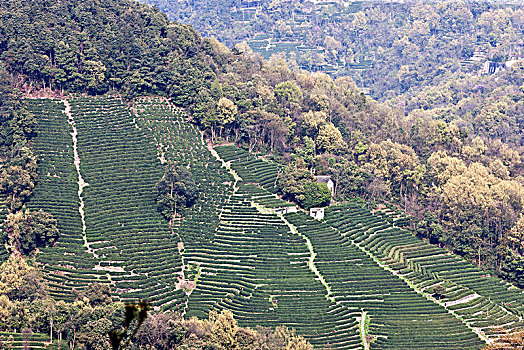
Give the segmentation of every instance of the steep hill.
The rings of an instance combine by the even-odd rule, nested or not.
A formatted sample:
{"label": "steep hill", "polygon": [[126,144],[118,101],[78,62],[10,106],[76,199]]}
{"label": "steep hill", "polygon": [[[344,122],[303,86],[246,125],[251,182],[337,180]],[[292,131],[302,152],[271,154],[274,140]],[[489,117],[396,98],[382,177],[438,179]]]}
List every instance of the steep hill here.
{"label": "steep hill", "polygon": [[[419,109],[407,116],[366,97],[347,76],[336,79],[291,68],[278,57],[267,61],[246,51],[230,50],[215,39],[204,39],[188,26],[168,21],[157,9],[126,0],[104,1],[51,0],[0,2],[0,207],[2,260],[12,253],[3,268],[22,271],[37,289],[41,285],[30,265],[39,266],[53,299],[71,303],[56,303],[56,308],[88,308],[91,319],[81,326],[97,330],[100,345],[122,309],[115,301],[150,300],[155,311],[175,312],[171,316],[211,318],[203,327],[222,322],[216,311],[232,310],[241,327],[289,325],[319,348],[362,349],[478,349],[523,326],[523,291],[495,276],[500,275],[524,286],[524,170],[518,129],[506,131],[521,122],[523,63],[518,63],[483,88],[473,88],[465,81],[461,103],[449,109],[459,114],[475,102],[486,112],[464,112],[465,119],[480,126],[477,131],[456,120],[439,120]],[[17,319],[26,309],[52,313],[52,299],[28,300],[22,290],[0,291],[0,328],[8,314],[11,330],[20,333],[25,324]],[[318,184],[311,173],[331,175],[336,182],[334,198],[339,204],[325,209],[325,221],[315,221],[295,204],[307,207],[331,193],[325,184]],[[489,132],[504,115],[512,119],[493,135]],[[439,97],[427,90],[427,99],[411,100],[413,107]],[[15,287],[23,274],[6,273]],[[73,316],[61,326],[77,327]],[[499,105],[499,95],[511,92]],[[195,325],[192,332],[204,335]]]}
{"label": "steep hill", "polygon": [[[281,215],[277,209],[292,206],[271,193],[279,167],[233,146],[221,146],[211,150],[204,143],[200,131],[186,120],[185,113],[162,98],[142,98],[129,105],[114,97],[98,98],[72,98],[65,100],[33,100],[28,104],[40,123],[34,146],[42,162],[39,168],[40,181],[29,203],[30,207],[42,207],[57,217],[63,237],[55,247],[42,249],[36,256],[56,299],[73,299],[72,288],[80,290],[90,282],[110,283],[116,298],[124,300],[147,297],[157,308],[180,311],[183,315],[204,317],[212,310],[231,309],[241,325],[290,325],[317,346],[330,345],[340,349],[371,348],[480,348],[485,340],[496,338],[502,329],[517,329],[521,324],[524,296],[521,291],[483,273],[467,263],[419,240],[394,225],[400,218],[393,212],[370,212],[361,201],[328,209],[326,223],[320,223],[301,213]],[[154,208],[153,185],[162,175],[161,163],[175,159],[194,174],[201,196],[185,216],[169,225]],[[87,185],[78,193],[78,173],[74,167],[75,143],[73,124],[77,131],[76,142],[80,173]],[[439,284],[447,288],[439,301],[431,291]],[[85,231],[82,226],[81,202],[85,216]],[[65,114],[67,105],[72,106],[69,117]]]}
{"label": "steep hill", "polygon": [[[332,78],[323,73],[314,74],[289,66],[282,59],[274,58],[267,61],[243,48],[230,50],[215,39],[205,39],[188,26],[169,21],[159,10],[127,0],[103,1],[30,1],[0,2],[0,30],[3,34],[0,49],[2,80],[32,96],[78,93],[92,95],[112,92],[127,100],[146,93],[168,97],[177,107],[187,107],[188,116],[212,141],[231,142],[243,145],[252,151],[263,152],[280,164],[302,164],[305,169],[333,176],[337,182],[335,198],[342,201],[357,195],[373,201],[393,202],[409,215],[413,231],[437,244],[444,244],[455,252],[523,287],[524,213],[522,126],[524,63],[517,61],[502,74],[477,77],[462,72],[447,74],[445,69],[437,69],[438,79],[423,70],[412,76],[410,63],[398,67],[396,59],[381,68],[400,77],[380,76],[395,90],[406,84],[418,88],[394,101],[395,109],[379,103],[363,94],[350,77]],[[493,32],[494,52],[512,52],[520,46],[511,44],[520,37],[521,9],[449,2],[429,4],[391,5],[405,12],[437,7],[440,18],[435,33],[416,35],[415,21],[430,22],[434,17],[430,11],[419,19],[414,15],[396,33],[380,27],[371,3],[364,15],[375,21],[362,44],[377,38],[391,42],[377,34],[406,35],[423,43],[450,31],[456,34],[444,40],[459,44],[478,32],[483,37]],[[31,151],[18,152],[31,138],[31,117],[22,113],[11,113],[9,118],[1,117],[7,131],[16,125],[16,143],[10,151],[2,150],[6,173],[20,172],[15,158],[29,156]],[[28,157],[26,182],[13,204],[20,207],[36,182],[35,157]],[[423,55],[412,55],[424,70],[428,61],[433,68],[442,66],[436,58],[456,57],[450,54],[435,54],[422,50]],[[472,25],[469,16],[457,19],[456,8],[475,12],[481,26]],[[1,134],[0,145],[15,139],[11,130]],[[508,36],[488,29],[491,22],[508,31]],[[405,40],[400,40],[390,50],[412,47]],[[465,28],[464,37],[454,32],[454,21]],[[439,80],[431,84],[420,81],[420,77]],[[4,188],[13,185],[7,179]]]}

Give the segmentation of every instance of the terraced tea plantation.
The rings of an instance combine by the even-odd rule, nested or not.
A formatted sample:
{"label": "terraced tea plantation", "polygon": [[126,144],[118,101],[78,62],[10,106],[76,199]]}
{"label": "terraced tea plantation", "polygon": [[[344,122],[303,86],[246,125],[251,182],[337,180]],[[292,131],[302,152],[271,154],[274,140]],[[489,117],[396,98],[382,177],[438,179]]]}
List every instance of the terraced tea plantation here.
{"label": "terraced tea plantation", "polygon": [[[70,116],[66,115],[66,105],[62,102],[47,100],[36,100],[29,103],[39,122],[38,135],[35,140],[35,147],[40,158],[39,181],[29,206],[46,209],[58,219],[61,238],[57,246],[43,250],[37,257],[45,272],[55,298],[70,300],[74,298],[73,289],[80,290],[92,282],[111,283],[116,296],[124,300],[146,298],[153,300],[154,305],[177,310],[182,305],[185,298],[184,292],[173,287],[181,268],[180,255],[168,226],[157,211],[154,196],[154,185],[163,174],[163,170],[147,137],[137,129],[129,108],[118,99],[106,98],[100,99],[91,98],[66,101],[70,108]],[[79,194],[79,174],[87,184]],[[75,170],[74,159],[76,146],[80,173]],[[74,130],[78,135],[72,137]]]}
{"label": "terraced tea plantation", "polygon": [[52,342],[49,335],[37,333],[24,334],[20,333],[16,333],[0,332],[0,345],[4,345],[3,349],[14,349],[12,350],[32,349],[36,350],[38,349],[55,350],[61,348],[65,349],[69,346],[66,341],[60,341],[60,345],[55,338]]}
{"label": "terraced tea plantation", "polygon": [[522,317],[524,313],[524,294],[521,290],[487,274],[478,268],[441,248],[426,243],[416,238],[408,232],[395,226],[395,222],[387,217],[392,213],[382,212],[372,213],[364,207],[364,203],[356,201],[351,203],[328,208],[326,215],[327,223],[337,228],[342,235],[380,260],[382,264],[395,271],[399,271],[401,277],[421,291],[429,290],[438,285],[445,287],[446,292],[439,302],[443,306],[459,317],[469,326],[491,338],[496,337],[503,330],[509,331],[524,327]]}
{"label": "terraced tea plantation", "polygon": [[[56,299],[72,300],[75,296],[73,289],[81,290],[94,281],[111,284],[115,300],[150,299],[156,309],[176,311],[185,316],[207,317],[210,310],[230,309],[242,326],[274,326],[283,324],[293,327],[319,348],[350,349],[479,349],[505,331],[523,327],[524,299],[521,291],[492,277],[441,249],[424,243],[398,227],[402,217],[390,210],[370,212],[360,200],[328,208],[324,223],[314,220],[294,205],[279,198],[275,184],[281,166],[233,146],[212,147],[206,144],[198,128],[187,122],[185,113],[162,98],[141,98],[128,105],[115,97],[75,98],[67,100],[30,100],[30,107],[40,123],[34,146],[40,158],[39,180],[29,205],[51,212],[58,220],[61,237],[56,247],[43,249],[37,257]],[[200,196],[194,205],[171,225],[156,211],[155,185],[163,173],[163,163],[174,161],[192,171]],[[439,284],[447,289],[441,299],[434,299],[430,291]]]}

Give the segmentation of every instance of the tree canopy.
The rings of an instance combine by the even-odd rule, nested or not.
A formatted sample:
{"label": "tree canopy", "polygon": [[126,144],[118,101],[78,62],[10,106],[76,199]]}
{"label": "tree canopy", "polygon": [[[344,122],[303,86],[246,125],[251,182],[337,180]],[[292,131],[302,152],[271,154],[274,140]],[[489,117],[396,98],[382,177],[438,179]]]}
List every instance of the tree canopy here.
{"label": "tree canopy", "polygon": [[303,208],[308,210],[313,207],[320,207],[328,205],[331,199],[332,194],[325,183],[318,182],[308,169],[299,167],[301,165],[292,164],[287,166],[278,179],[278,186],[284,197],[296,202]]}
{"label": "tree canopy", "polygon": [[172,220],[179,215],[185,212],[184,210],[192,205],[198,197],[198,189],[191,173],[188,169],[176,165],[175,163],[169,162],[166,166],[164,175],[157,184],[157,201],[159,209],[168,220]]}

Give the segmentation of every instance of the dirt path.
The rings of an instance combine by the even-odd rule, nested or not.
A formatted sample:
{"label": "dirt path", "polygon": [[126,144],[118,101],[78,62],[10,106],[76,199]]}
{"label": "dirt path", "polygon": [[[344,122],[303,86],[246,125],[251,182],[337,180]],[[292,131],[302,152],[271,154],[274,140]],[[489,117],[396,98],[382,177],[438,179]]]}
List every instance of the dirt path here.
{"label": "dirt path", "polygon": [[367,338],[365,327],[366,327],[366,323],[367,313],[366,311],[362,311],[362,313],[359,319],[359,328],[362,341],[364,348],[364,350],[368,350],[369,348],[369,344]]}
{"label": "dirt path", "polygon": [[292,233],[300,236],[306,241],[306,245],[309,251],[310,255],[308,262],[308,266],[310,270],[314,273],[325,288],[327,292],[326,298],[333,302],[335,301],[330,288],[328,284],[317,268],[314,261],[316,256],[313,246],[311,242],[308,237],[300,233],[293,224],[289,223],[282,213],[277,214],[286,224]]}
{"label": "dirt path", "polygon": [[82,237],[84,241],[84,245],[86,248],[88,253],[92,254],[94,258],[98,258],[98,256],[92,248],[87,240],[86,232],[85,209],[85,205],[84,200],[82,194],[85,187],[89,185],[87,182],[85,182],[81,174],[80,167],[81,161],[78,152],[78,142],[77,138],[78,132],[75,121],[71,113],[71,106],[67,99],[62,100],[65,106],[64,114],[65,113],[68,119],[68,123],[71,125],[72,129],[71,133],[73,144],[74,164],[78,175],[78,183],[79,213],[81,218],[82,226]]}
{"label": "dirt path", "polygon": [[464,303],[466,303],[477,298],[481,297],[479,294],[475,293],[468,295],[459,299],[452,301],[448,301],[446,304],[446,306],[452,306]]}

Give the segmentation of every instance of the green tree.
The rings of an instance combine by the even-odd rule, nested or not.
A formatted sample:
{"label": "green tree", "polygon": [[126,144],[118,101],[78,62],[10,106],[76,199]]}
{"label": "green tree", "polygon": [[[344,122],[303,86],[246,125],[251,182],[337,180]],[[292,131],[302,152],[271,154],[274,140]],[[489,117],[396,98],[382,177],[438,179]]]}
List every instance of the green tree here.
{"label": "green tree", "polygon": [[303,97],[303,94],[299,87],[292,81],[286,81],[276,85],[274,91],[276,97],[278,101],[284,109],[288,114],[292,111],[297,108]]}
{"label": "green tree", "polygon": [[432,289],[432,293],[434,297],[439,299],[439,300],[444,296],[446,292],[446,288],[443,285],[439,284]]}
{"label": "green tree", "polygon": [[15,254],[11,254],[7,260],[3,262],[0,266],[0,295],[8,295],[19,288],[23,285],[25,276],[35,269],[29,265],[28,265],[26,260],[23,256]]}
{"label": "green tree", "polygon": [[38,269],[33,269],[23,274],[22,280],[17,288],[13,289],[9,294],[9,300],[24,300],[33,301],[37,299],[44,299],[48,297],[48,287],[42,278],[40,273]]}
{"label": "green tree", "polygon": [[37,247],[45,247],[54,245],[59,237],[60,233],[57,227],[57,222],[53,215],[41,209],[32,213],[29,210],[21,211],[9,215],[6,221],[7,222],[8,242],[10,246],[27,255],[33,253]]}
{"label": "green tree", "polygon": [[321,151],[335,152],[344,148],[345,144],[342,137],[341,133],[332,123],[328,123],[322,125],[319,130],[316,140],[317,149]]}
{"label": "green tree", "polygon": [[302,191],[296,198],[301,207],[308,210],[314,207],[322,207],[328,205],[330,202],[332,194],[325,183],[314,182],[305,184]]}
{"label": "green tree", "polygon": [[156,186],[157,192],[157,200],[158,208],[166,218],[172,222],[176,217],[178,215],[193,204],[198,197],[198,191],[197,186],[190,171],[185,168],[178,166],[174,162],[169,162],[166,166],[164,174],[157,184]]}
{"label": "green tree", "polygon": [[24,202],[30,195],[35,185],[34,179],[32,177],[32,173],[21,166],[9,166],[1,170],[0,175],[0,193],[5,196],[11,210],[17,210],[21,208]]}
{"label": "green tree", "polygon": [[318,183],[310,171],[303,167],[297,166],[298,163],[289,165],[279,177],[277,183],[278,188],[285,197],[297,203],[302,207],[309,210],[312,207],[324,206],[330,203],[331,197],[331,192],[325,183]]}
{"label": "green tree", "polygon": [[234,121],[236,116],[238,112],[238,108],[232,101],[225,97],[221,97],[217,105],[218,120],[218,124],[221,130],[220,134],[224,128],[229,125]]}
{"label": "green tree", "polygon": [[87,288],[78,294],[79,298],[84,298],[84,297],[88,299],[91,306],[95,307],[108,304],[112,302],[111,292],[110,285],[96,282],[94,283],[90,283]]}

